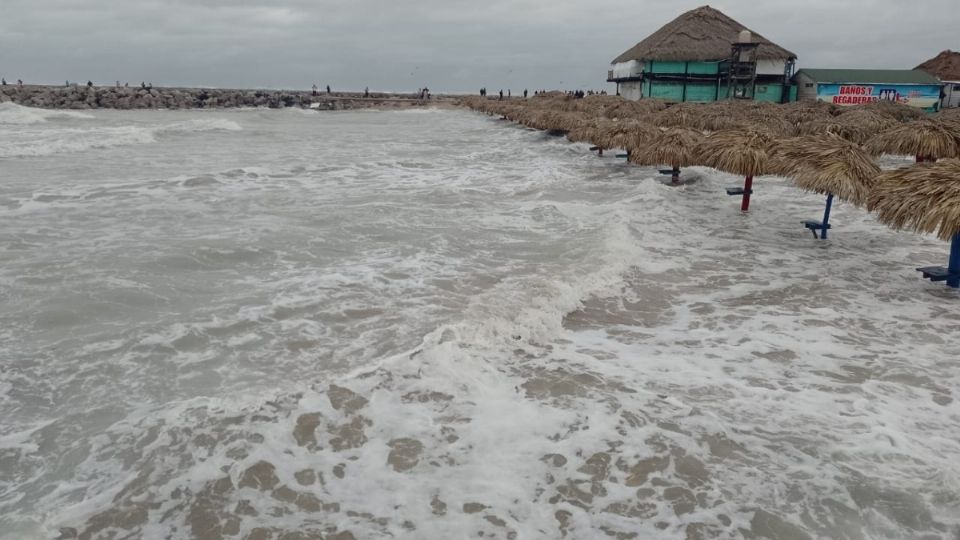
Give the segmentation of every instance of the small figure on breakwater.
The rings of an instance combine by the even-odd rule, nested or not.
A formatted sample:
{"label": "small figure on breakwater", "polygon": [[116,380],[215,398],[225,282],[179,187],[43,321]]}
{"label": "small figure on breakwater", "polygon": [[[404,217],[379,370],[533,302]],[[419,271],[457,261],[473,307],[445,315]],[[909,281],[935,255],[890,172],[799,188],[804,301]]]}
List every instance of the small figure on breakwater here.
{"label": "small figure on breakwater", "polygon": [[17,83],[19,88],[21,88],[23,87],[23,83],[22,79],[18,79]]}
{"label": "small figure on breakwater", "polygon": [[510,98],[511,96],[511,91],[509,88],[507,92],[507,97]]}
{"label": "small figure on breakwater", "polygon": [[0,79],[0,85],[4,86],[8,85],[4,77],[3,79]]}
{"label": "small figure on breakwater", "polygon": [[328,85],[326,85],[326,92],[329,96],[331,93],[331,87]]}
{"label": "small figure on breakwater", "polygon": [[318,87],[315,83],[312,87],[312,94],[313,96],[317,96],[318,94]]}
{"label": "small figure on breakwater", "polygon": [[499,92],[499,101],[502,101],[503,99],[503,92],[502,88]]}
{"label": "small figure on breakwater", "polygon": [[526,99],[528,96],[528,90],[526,89],[524,89],[523,93],[523,97]]}
{"label": "small figure on breakwater", "polygon": [[92,82],[93,81],[88,80],[87,85],[88,88],[92,88],[94,86]]}
{"label": "small figure on breakwater", "polygon": [[369,98],[369,88],[367,87],[365,87],[364,94],[364,98]]}

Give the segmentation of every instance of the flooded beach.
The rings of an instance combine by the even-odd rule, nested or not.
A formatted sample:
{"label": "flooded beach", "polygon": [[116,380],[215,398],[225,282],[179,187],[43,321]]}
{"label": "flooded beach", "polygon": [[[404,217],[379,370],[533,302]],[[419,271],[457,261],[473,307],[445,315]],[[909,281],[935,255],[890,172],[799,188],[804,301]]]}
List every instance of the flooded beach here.
{"label": "flooded beach", "polygon": [[[723,190],[743,179],[698,166],[683,170],[684,183],[672,186],[656,169],[590,153],[587,146],[466,110],[343,111],[241,109],[225,111],[44,111],[0,103],[0,412],[0,538],[675,538],[955,538],[960,526],[960,429],[957,291],[920,280],[913,267],[942,261],[949,247],[937,238],[891,231],[861,209],[837,203],[829,241],[814,240],[801,223],[822,213],[823,200],[778,177],[757,178],[749,215]],[[886,156],[884,168],[909,162]]]}

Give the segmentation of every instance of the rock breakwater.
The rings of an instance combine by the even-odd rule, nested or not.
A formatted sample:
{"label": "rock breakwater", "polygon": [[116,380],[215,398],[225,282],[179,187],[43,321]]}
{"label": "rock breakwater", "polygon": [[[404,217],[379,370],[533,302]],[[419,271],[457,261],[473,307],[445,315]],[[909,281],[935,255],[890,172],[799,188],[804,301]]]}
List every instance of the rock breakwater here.
{"label": "rock breakwater", "polygon": [[262,107],[275,108],[296,107],[326,110],[420,106],[435,103],[443,99],[419,100],[412,94],[393,94],[371,93],[367,98],[360,93],[338,93],[314,95],[308,91],[186,88],[162,88],[79,86],[48,86],[32,85],[18,86],[9,84],[0,88],[0,102],[12,102],[23,106],[52,109],[178,109],[211,108]]}

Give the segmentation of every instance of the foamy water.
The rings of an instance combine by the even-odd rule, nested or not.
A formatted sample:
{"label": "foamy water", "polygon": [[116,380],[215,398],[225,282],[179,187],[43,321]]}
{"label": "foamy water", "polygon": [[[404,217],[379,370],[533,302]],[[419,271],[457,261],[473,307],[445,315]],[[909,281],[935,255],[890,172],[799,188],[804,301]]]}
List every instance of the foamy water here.
{"label": "foamy water", "polygon": [[689,169],[683,187],[661,184],[656,173],[493,118],[460,111],[301,113],[289,111],[56,113],[5,106],[0,109],[0,530],[2,538],[108,537],[157,538],[399,538],[954,538],[960,525],[960,385],[957,369],[960,294],[920,279],[913,266],[943,263],[949,247],[934,238],[891,232],[862,211],[842,204],[835,209],[831,241],[815,241],[800,222],[820,216],[823,201],[776,178],[758,179],[749,216],[722,189],[740,180],[706,169]]}

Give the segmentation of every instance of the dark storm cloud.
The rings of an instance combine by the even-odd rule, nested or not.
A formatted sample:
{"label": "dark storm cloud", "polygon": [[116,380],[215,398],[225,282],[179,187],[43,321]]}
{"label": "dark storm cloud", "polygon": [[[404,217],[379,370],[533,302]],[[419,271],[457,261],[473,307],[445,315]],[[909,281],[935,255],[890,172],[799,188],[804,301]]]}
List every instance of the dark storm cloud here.
{"label": "dark storm cloud", "polygon": [[[151,82],[155,84],[303,88],[315,83],[342,88],[409,90],[425,85],[437,90],[472,91],[482,85],[492,88],[602,88],[610,60],[685,10],[700,6],[704,1],[648,2],[633,0],[574,1],[570,0],[421,0],[413,2],[369,0],[0,0],[0,73],[7,78],[50,83],[72,80]],[[946,48],[960,49],[957,36],[960,16],[955,0],[923,0],[910,3],[890,0],[806,0],[802,2],[761,2],[754,0],[725,0],[712,5],[799,55],[801,67],[911,68]]]}

